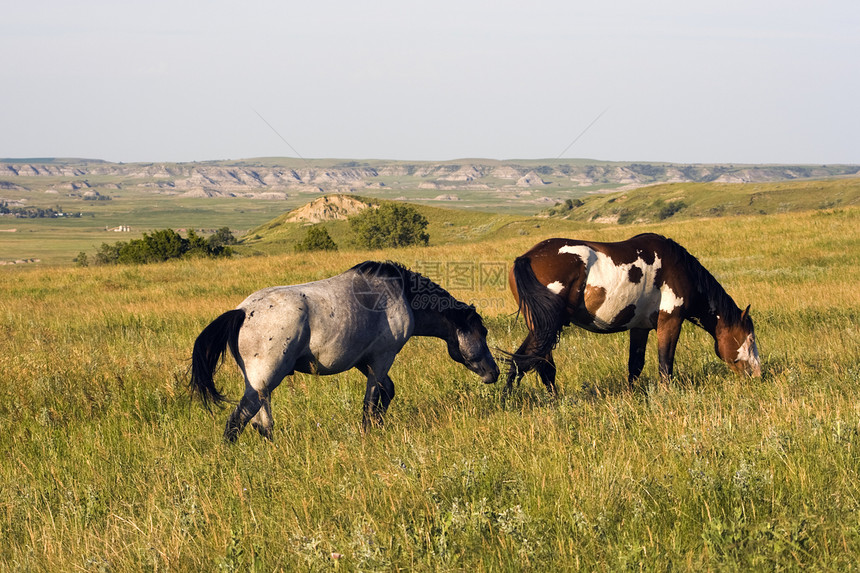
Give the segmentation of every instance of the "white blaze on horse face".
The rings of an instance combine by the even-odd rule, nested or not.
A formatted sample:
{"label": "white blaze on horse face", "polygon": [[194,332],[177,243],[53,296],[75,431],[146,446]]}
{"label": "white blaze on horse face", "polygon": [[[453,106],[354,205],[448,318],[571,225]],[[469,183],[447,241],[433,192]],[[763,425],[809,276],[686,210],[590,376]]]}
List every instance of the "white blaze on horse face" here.
{"label": "white blaze on horse face", "polygon": [[559,281],[555,281],[547,285],[548,290],[556,294],[560,294],[565,286]]}
{"label": "white blaze on horse face", "polygon": [[[594,325],[598,330],[621,327],[632,328],[653,328],[657,325],[651,323],[652,317],[661,304],[663,299],[661,291],[655,287],[655,275],[662,266],[662,260],[655,255],[653,264],[648,264],[640,257],[631,263],[616,265],[610,256],[583,245],[564,245],[559,250],[559,254],[569,254],[579,257],[586,266],[587,279],[585,287],[602,288],[606,294],[603,304],[594,311]],[[633,317],[623,325],[613,324],[616,317],[631,306],[635,308]],[[638,280],[631,280],[631,270],[635,267],[642,273],[636,273]]]}
{"label": "white blaze on horse face", "polygon": [[743,363],[748,365],[754,375],[759,376],[761,371],[759,356],[754,334],[750,333],[742,345],[738,348],[737,355],[737,362]]}

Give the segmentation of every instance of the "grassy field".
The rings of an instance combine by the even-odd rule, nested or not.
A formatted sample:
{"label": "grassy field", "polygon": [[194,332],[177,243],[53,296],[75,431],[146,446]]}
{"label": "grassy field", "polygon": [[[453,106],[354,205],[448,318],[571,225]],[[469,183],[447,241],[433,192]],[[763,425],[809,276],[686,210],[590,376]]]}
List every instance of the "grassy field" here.
{"label": "grassy field", "polygon": [[570,210],[559,205],[546,211],[569,220],[589,221],[601,219],[620,223],[653,222],[670,218],[679,219],[741,215],[763,215],[812,210],[822,210],[860,205],[860,179],[855,177],[814,180],[799,180],[750,184],[724,183],[683,183],[663,184],[613,193],[596,195],[583,199],[581,204]]}
{"label": "grassy field", "polygon": [[[860,554],[860,335],[860,209],[679,221],[670,224],[590,228],[564,221],[488,241],[383,252],[266,256],[227,260],[192,260],[138,267],[45,268],[18,266],[0,271],[0,538],[0,571],[381,571],[854,570]],[[299,374],[285,381],[272,397],[276,439],[270,444],[249,430],[231,448],[220,442],[227,411],[211,415],[187,397],[185,379],[193,339],[209,321],[259,287],[312,280],[335,274],[364,259],[393,258],[435,277],[460,298],[475,301],[487,320],[490,346],[510,351],[525,334],[509,295],[497,281],[481,278],[480,270],[506,264],[538,240],[554,234],[613,241],[644,230],[667,233],[697,255],[741,306],[751,302],[763,363],[763,379],[735,378],[713,353],[713,341],[702,331],[688,324],[679,343],[674,382],[657,385],[653,335],[645,369],[648,394],[625,388],[627,336],[566,331],[557,353],[561,397],[552,402],[531,375],[502,409],[498,386],[483,386],[471,373],[447,359],[441,340],[410,340],[390,372],[398,388],[385,429],[359,432],[363,382],[357,371],[321,379]],[[217,379],[234,399],[240,396],[241,378],[229,361]]]}
{"label": "grassy field", "polygon": [[[172,197],[154,198],[150,195],[135,193],[118,196],[110,201],[89,201],[41,197],[41,201],[29,200],[28,205],[46,208],[58,205],[66,212],[84,214],[80,217],[31,219],[0,217],[0,261],[13,261],[17,259],[39,259],[44,265],[71,265],[74,257],[81,251],[94,254],[102,243],[113,243],[141,237],[142,233],[158,229],[215,229],[228,225],[238,236],[282,213],[287,209],[281,201],[266,201],[240,198],[220,199],[195,199]],[[131,226],[131,233],[120,233],[107,231],[120,225]]]}

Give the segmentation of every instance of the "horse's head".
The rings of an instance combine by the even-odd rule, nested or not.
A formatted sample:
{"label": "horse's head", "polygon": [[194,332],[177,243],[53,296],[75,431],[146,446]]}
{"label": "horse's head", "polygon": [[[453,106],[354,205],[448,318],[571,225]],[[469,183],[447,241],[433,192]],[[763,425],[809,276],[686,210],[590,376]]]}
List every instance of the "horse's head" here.
{"label": "horse's head", "polygon": [[483,382],[488,384],[495,383],[498,378],[500,371],[486,343],[487,330],[484,326],[480,315],[470,306],[457,320],[452,321],[453,333],[447,340],[448,350],[450,357],[481,377]]}
{"label": "horse's head", "polygon": [[732,370],[739,374],[749,374],[755,377],[761,377],[761,368],[755,334],[752,320],[749,315],[749,305],[741,314],[740,320],[733,324],[724,324],[717,330],[715,349],[719,357],[727,363]]}

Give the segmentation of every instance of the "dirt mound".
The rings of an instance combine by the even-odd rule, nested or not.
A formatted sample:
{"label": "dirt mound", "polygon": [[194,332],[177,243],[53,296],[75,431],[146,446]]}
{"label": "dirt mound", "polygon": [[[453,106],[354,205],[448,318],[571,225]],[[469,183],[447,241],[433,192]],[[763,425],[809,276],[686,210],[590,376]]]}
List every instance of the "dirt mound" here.
{"label": "dirt mound", "polygon": [[295,222],[316,223],[333,220],[345,220],[371,206],[363,201],[347,195],[328,195],[315,200],[290,212],[286,218],[285,222]]}
{"label": "dirt mound", "polygon": [[533,171],[529,171],[527,174],[518,179],[516,185],[519,187],[529,187],[546,185],[548,183],[542,179],[538,174]]}

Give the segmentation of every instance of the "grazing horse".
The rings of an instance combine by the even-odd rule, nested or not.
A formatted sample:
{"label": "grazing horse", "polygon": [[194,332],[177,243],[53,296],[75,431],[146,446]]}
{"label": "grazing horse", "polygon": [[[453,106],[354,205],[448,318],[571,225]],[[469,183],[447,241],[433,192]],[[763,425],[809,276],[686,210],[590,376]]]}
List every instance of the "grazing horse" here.
{"label": "grazing horse", "polygon": [[363,429],[380,422],[394,395],[394,385],[388,373],[397,354],[411,336],[430,336],[445,339],[450,357],[481,377],[485,383],[495,383],[499,370],[486,344],[487,331],[474,307],[460,302],[432,281],[395,263],[366,261],[337,276],[306,284],[270,287],[253,293],[236,308],[219,316],[199,334],[193,348],[190,385],[206,406],[223,402],[225,398],[214,384],[213,376],[228,346],[245,379],[245,393],[226,424],[224,440],[235,441],[249,421],[265,437],[271,439],[273,425],[269,396],[285,377],[295,372],[328,375],[356,368],[367,378],[363,412]]}
{"label": "grazing horse", "polygon": [[630,332],[628,379],[632,386],[641,374],[649,330],[657,329],[659,372],[664,379],[672,375],[675,350],[683,321],[688,320],[701,327],[714,337],[716,354],[734,371],[760,377],[761,371],[753,325],[748,308],[741,311],[724,289],[696,258],[673,240],[654,234],[640,234],[625,241],[606,243],[555,238],[542,241],[516,259],[509,276],[510,287],[530,330],[519,349],[512,355],[505,391],[509,392],[516,377],[517,383],[527,371],[534,369],[551,394],[555,394],[555,365],[551,354],[564,326],[573,324],[596,333]]}

